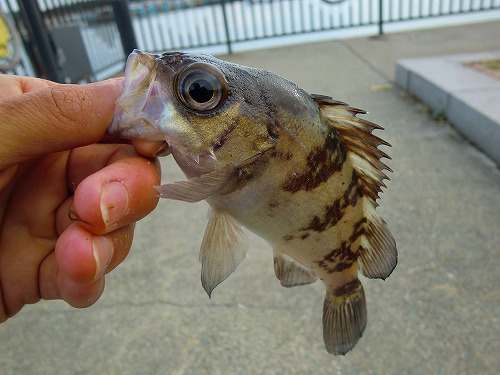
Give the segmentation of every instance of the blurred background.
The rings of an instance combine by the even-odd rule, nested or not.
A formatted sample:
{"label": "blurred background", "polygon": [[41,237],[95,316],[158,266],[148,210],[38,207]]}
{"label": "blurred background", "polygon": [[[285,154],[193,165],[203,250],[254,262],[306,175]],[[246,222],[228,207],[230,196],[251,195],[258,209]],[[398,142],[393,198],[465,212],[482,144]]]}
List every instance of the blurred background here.
{"label": "blurred background", "polygon": [[125,57],[135,48],[152,52],[175,50],[194,50],[217,54],[283,45],[364,35],[372,35],[419,28],[498,19],[500,15],[500,0],[246,0],[0,0],[0,9],[12,27],[0,35],[5,45],[9,39],[11,47],[0,51],[0,61],[11,59],[20,64],[11,64],[1,69],[12,73],[44,77],[59,82],[93,81],[110,77],[123,69]]}

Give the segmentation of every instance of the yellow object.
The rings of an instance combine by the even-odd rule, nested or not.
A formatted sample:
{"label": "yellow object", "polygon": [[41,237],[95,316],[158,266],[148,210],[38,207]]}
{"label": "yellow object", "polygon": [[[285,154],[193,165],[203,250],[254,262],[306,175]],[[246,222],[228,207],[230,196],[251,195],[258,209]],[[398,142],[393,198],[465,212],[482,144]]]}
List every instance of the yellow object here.
{"label": "yellow object", "polygon": [[8,48],[8,42],[10,41],[11,37],[6,23],[4,19],[0,17],[0,58],[2,58],[7,57],[9,53]]}

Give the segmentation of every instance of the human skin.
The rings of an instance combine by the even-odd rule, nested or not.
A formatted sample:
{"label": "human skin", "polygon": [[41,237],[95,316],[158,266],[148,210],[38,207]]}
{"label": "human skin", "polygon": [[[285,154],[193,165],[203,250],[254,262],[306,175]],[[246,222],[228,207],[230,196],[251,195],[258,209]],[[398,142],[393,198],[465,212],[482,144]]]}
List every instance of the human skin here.
{"label": "human skin", "polygon": [[118,79],[85,85],[63,85],[36,78],[0,75],[0,241],[0,323],[20,312],[24,305],[35,303],[41,300],[61,299],[75,307],[87,307],[96,302],[103,292],[106,274],[123,261],[131,247],[135,223],[153,210],[157,206],[158,198],[153,186],[160,184],[160,167],[154,156],[163,145],[159,143],[137,143],[135,148],[130,144],[112,143],[104,136],[114,113],[115,101],[122,89],[122,80]]}

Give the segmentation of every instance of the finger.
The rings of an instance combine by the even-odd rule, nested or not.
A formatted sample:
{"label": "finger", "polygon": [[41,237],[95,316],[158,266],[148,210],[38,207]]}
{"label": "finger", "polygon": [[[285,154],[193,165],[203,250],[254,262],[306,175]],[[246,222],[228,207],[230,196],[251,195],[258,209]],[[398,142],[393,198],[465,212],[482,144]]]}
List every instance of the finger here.
{"label": "finger", "polygon": [[[3,289],[3,302],[7,309],[7,313],[11,316],[18,312],[25,304],[37,302],[40,298],[38,285],[39,281],[39,267],[42,262],[53,251],[57,237],[54,224],[54,215],[63,198],[67,196],[66,164],[68,152],[48,155],[38,158],[36,163],[27,163],[17,168],[16,172],[2,193],[2,210],[0,252],[0,283]],[[6,184],[5,180],[1,183]]]}
{"label": "finger", "polygon": [[136,140],[132,140],[133,145],[137,151],[139,153],[145,157],[150,157],[148,158],[155,157],[165,156],[171,154],[167,143],[163,141],[154,141]]}
{"label": "finger", "polygon": [[57,85],[57,83],[53,82],[43,79],[31,77],[18,76],[12,75],[2,75],[1,78],[2,85],[2,89],[0,92],[0,98],[3,98],[21,94],[37,90],[51,86]]}
{"label": "finger", "polygon": [[[40,282],[45,281],[45,285],[41,286],[42,298],[46,299],[61,298],[73,306],[78,307],[90,306],[102,295],[104,275],[109,272],[125,259],[131,247],[133,235],[134,225],[127,226],[102,236],[93,234],[81,227],[78,223],[73,223],[60,237],[56,245],[55,254],[57,270],[57,278],[46,278]],[[43,266],[40,275],[54,275],[52,270],[47,267],[55,267],[53,263],[48,262],[46,270]]]}
{"label": "finger", "polygon": [[51,251],[42,261],[39,267],[38,281],[39,291],[39,298],[47,300],[57,299],[61,298],[59,290],[58,281],[58,268],[56,256],[54,251]]}
{"label": "finger", "polygon": [[[82,163],[87,157],[87,153],[97,149],[102,149],[106,145],[97,145],[80,151],[81,155],[76,155],[70,159],[70,167],[76,169],[70,173],[70,185],[77,186],[73,199],[72,211],[82,226],[93,233],[98,234],[108,233],[121,227],[140,220],[154,209],[158,202],[158,195],[154,187],[160,184],[160,168],[157,160],[144,159],[133,152],[133,147],[124,145],[116,146],[122,149],[107,160],[111,164],[107,166],[89,163],[89,170],[85,170]],[[98,167],[103,167],[93,174],[87,175]]]}
{"label": "finger", "polygon": [[58,279],[59,287],[61,295],[61,299],[68,303],[71,306],[77,308],[84,308],[93,305],[101,296],[104,290],[105,282],[105,278],[103,277],[90,284],[85,285],[76,283],[69,279],[63,277],[63,275],[59,274]]}
{"label": "finger", "polygon": [[60,237],[57,242],[55,249],[59,271],[67,278],[78,284],[89,284],[95,281],[106,273],[112,270],[125,259],[131,247],[135,225],[133,224],[126,226],[104,235],[96,235],[88,231],[77,223],[73,223]]}
{"label": "finger", "polygon": [[122,90],[122,79],[116,79],[85,85],[54,85],[20,95],[0,99],[0,125],[3,134],[0,138],[0,168],[44,154],[51,152],[66,150],[96,142],[103,138],[113,116],[116,100]]}

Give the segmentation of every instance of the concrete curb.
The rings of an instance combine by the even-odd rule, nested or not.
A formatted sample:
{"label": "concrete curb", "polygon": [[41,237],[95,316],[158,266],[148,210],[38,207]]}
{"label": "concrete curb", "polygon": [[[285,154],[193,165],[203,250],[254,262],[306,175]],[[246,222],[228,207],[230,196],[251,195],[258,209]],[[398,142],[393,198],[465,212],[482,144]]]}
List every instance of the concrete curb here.
{"label": "concrete curb", "polygon": [[467,62],[500,58],[500,51],[493,52],[424,58],[398,60],[396,68],[396,84],[406,91],[414,95],[435,111],[441,111],[445,113],[449,122],[496,162],[500,165],[500,80],[488,76],[464,65]]}

